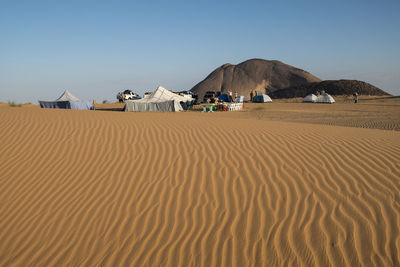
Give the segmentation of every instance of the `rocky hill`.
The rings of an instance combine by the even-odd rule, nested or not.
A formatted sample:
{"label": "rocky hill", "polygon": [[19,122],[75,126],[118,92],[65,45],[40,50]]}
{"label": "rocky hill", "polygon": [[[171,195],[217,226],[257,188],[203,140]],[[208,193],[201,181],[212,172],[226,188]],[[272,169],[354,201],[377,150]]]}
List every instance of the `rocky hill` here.
{"label": "rocky hill", "polygon": [[282,89],[269,93],[271,98],[284,98],[303,97],[309,94],[314,93],[314,95],[317,91],[321,91],[323,90],[329,94],[334,95],[351,95],[356,92],[360,95],[390,95],[382,90],[368,83],[362,81],[352,80],[328,80],[324,81],[300,85]]}
{"label": "rocky hill", "polygon": [[251,90],[256,90],[260,93],[265,93],[267,89],[268,94],[280,89],[287,88],[291,88],[320,82],[321,80],[304,70],[288,65],[276,60],[251,59],[237,65],[225,64],[216,69],[203,80],[190,90],[197,94],[201,100],[206,92],[207,91],[221,91],[222,93],[226,93],[230,90],[244,96],[249,97]]}

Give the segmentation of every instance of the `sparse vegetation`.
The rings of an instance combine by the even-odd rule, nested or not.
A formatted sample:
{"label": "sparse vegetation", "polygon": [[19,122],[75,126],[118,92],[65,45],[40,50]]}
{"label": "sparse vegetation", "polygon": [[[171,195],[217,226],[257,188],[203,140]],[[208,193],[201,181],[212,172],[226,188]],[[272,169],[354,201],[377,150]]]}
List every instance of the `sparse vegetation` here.
{"label": "sparse vegetation", "polygon": [[8,101],[8,105],[11,107],[21,107],[22,105],[23,104],[18,104],[14,101]]}

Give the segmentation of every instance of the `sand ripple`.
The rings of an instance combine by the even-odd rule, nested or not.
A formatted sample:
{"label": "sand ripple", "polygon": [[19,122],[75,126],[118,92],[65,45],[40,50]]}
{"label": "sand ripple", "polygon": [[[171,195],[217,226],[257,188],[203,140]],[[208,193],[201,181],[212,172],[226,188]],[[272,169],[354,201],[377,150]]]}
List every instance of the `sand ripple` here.
{"label": "sand ripple", "polygon": [[190,113],[166,114],[49,110],[3,107],[0,111],[1,134],[0,141],[0,266],[96,266],[100,265],[165,266],[400,266],[400,132],[243,119],[226,118],[213,114]]}

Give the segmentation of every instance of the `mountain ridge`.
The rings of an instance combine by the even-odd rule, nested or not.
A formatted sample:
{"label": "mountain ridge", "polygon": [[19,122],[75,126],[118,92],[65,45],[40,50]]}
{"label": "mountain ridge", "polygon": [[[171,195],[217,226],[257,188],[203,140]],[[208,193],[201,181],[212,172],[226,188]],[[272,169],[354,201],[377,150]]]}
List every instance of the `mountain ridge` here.
{"label": "mountain ridge", "polygon": [[332,95],[350,95],[356,92],[361,95],[391,95],[386,92],[366,82],[354,80],[329,80],[323,81],[309,72],[305,70],[287,64],[278,60],[267,60],[258,58],[254,58],[242,62],[236,65],[228,63],[223,64],[215,69],[204,79],[198,83],[190,90],[198,95],[201,101],[207,91],[219,91],[222,93],[227,93],[231,90],[234,94],[243,95],[249,98],[251,90],[255,90],[259,93],[265,93],[269,95],[273,98],[282,98],[303,97],[308,94],[323,90]]}
{"label": "mountain ridge", "polygon": [[207,91],[221,91],[222,93],[226,93],[230,90],[239,94],[249,97],[251,90],[256,90],[261,93],[265,92],[266,87],[271,92],[281,89],[306,84],[313,82],[320,82],[321,80],[308,72],[277,60],[267,60],[256,58],[247,60],[236,65],[226,63],[215,69],[203,80],[194,86],[191,90],[199,95],[199,99],[201,99]]}

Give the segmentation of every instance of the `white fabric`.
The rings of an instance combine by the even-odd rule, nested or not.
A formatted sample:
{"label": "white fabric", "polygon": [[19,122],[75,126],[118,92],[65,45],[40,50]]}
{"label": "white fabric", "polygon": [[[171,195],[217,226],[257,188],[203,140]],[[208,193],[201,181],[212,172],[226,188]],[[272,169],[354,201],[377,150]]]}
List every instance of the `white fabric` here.
{"label": "white fabric", "polygon": [[335,101],[332,96],[326,93],[325,94],[319,95],[317,98],[316,103],[335,103]]}
{"label": "white fabric", "polygon": [[149,111],[160,112],[171,111],[173,112],[178,110],[175,110],[175,105],[174,105],[176,101],[172,100],[171,101],[155,102],[143,102],[137,103],[134,101],[126,101],[125,104],[125,111],[133,111],[137,112],[144,111]]}
{"label": "white fabric", "polygon": [[65,92],[55,101],[79,101],[79,99],[71,94],[68,90],[63,91]]}
{"label": "white fabric", "polygon": [[227,107],[229,111],[233,111],[242,110],[243,108],[243,103],[229,103],[228,102]]}
{"label": "white fabric", "polygon": [[262,97],[263,97],[263,101],[264,103],[268,102],[272,102],[272,99],[270,98],[271,97],[265,94],[263,94]]}
{"label": "white fabric", "polygon": [[174,93],[166,89],[161,86],[159,86],[152,94],[145,98],[137,100],[128,100],[131,105],[127,105],[129,111],[171,111],[170,109],[166,110],[163,108],[171,105],[160,105],[160,103],[165,102],[169,102],[173,101],[173,111],[182,111],[183,109],[180,103],[181,101],[184,102],[192,101],[193,98],[184,97]]}
{"label": "white fabric", "polygon": [[313,94],[309,94],[311,95],[308,95],[304,98],[302,102],[313,102],[313,103],[317,101],[317,96]]}

